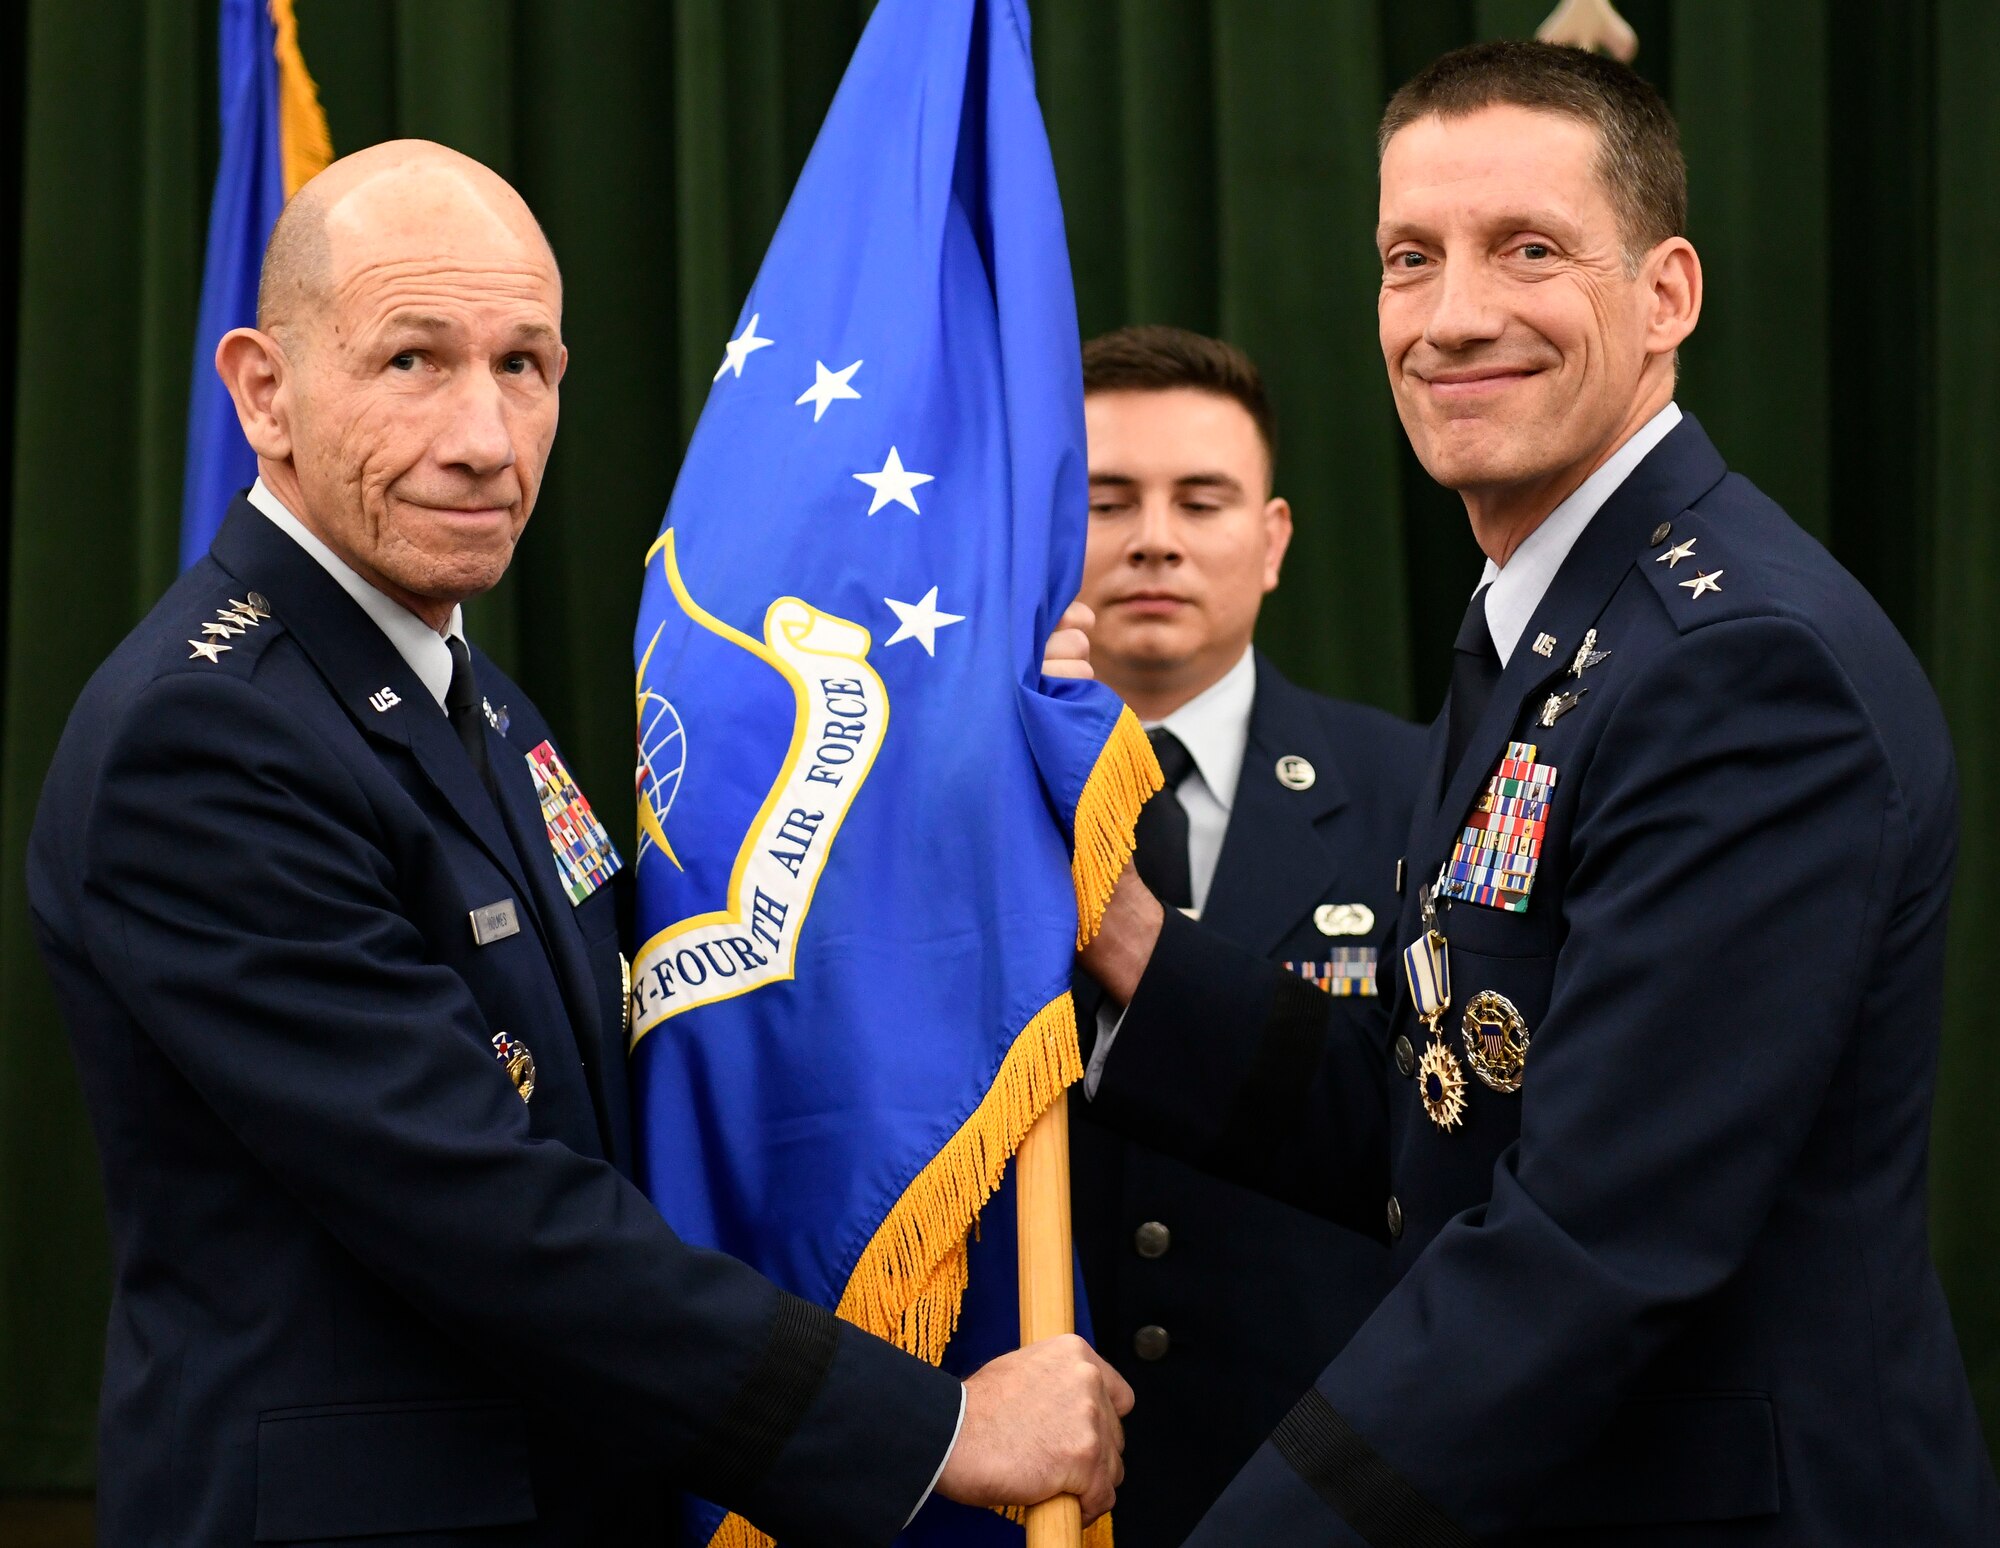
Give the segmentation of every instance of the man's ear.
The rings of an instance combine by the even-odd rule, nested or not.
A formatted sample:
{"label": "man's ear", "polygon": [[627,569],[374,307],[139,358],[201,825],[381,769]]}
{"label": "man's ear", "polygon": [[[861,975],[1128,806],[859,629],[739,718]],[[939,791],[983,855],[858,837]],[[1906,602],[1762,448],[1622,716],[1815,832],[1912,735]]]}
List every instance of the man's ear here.
{"label": "man's ear", "polygon": [[1278,585],[1281,568],[1293,534],[1292,512],[1288,501],[1278,496],[1267,501],[1263,512],[1266,543],[1263,579],[1263,591],[1268,594]]}
{"label": "man's ear", "polygon": [[1677,236],[1659,244],[1647,258],[1646,266],[1651,278],[1646,348],[1650,355],[1672,355],[1697,326],[1703,295],[1703,279],[1699,258],[1689,241]]}
{"label": "man's ear", "polygon": [[253,328],[237,328],[224,335],[217,347],[214,364],[219,376],[232,398],[247,442],[260,458],[276,462],[288,461],[292,450],[289,428],[293,383],[290,365],[277,338]]}

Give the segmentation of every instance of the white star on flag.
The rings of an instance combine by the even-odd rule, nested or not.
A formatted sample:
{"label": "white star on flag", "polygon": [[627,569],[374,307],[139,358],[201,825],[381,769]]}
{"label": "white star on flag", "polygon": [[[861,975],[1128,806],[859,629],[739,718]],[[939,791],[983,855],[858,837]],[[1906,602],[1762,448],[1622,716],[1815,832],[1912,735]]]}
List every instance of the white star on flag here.
{"label": "white star on flag", "polygon": [[885,643],[885,648],[906,639],[913,639],[922,645],[928,655],[935,656],[935,636],[938,629],[962,621],[964,616],[940,612],[936,606],[939,588],[935,584],[920,601],[913,604],[884,597],[885,604],[895,612],[900,625]]}
{"label": "white star on flag", "polygon": [[815,383],[794,401],[798,406],[810,402],[815,406],[814,422],[818,423],[826,409],[832,401],[843,399],[859,399],[862,395],[849,385],[850,379],[863,362],[859,359],[839,372],[831,372],[823,363],[815,360]]}
{"label": "white star on flag", "polygon": [[732,372],[740,380],[745,359],[754,351],[772,344],[774,340],[757,336],[756,330],[761,314],[753,314],[742,334],[727,343],[725,358],[712,379],[718,381],[725,372]]}
{"label": "white star on flag", "polygon": [[912,492],[916,486],[933,481],[933,474],[906,471],[896,447],[892,445],[882,470],[875,473],[859,472],[851,476],[869,486],[875,491],[867,514],[871,516],[892,501],[904,505],[914,513],[922,514]]}

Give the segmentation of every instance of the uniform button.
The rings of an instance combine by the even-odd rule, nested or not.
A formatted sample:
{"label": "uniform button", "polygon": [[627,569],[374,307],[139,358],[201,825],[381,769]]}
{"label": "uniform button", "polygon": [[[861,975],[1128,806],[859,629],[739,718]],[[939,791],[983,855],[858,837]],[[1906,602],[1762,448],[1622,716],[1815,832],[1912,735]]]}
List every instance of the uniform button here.
{"label": "uniform button", "polygon": [[1136,1331],[1133,1341],[1134,1353],[1142,1360],[1157,1361],[1163,1358],[1168,1351],[1170,1340],[1167,1330],[1158,1325],[1146,1325]]}
{"label": "uniform button", "polygon": [[1168,1227],[1157,1221],[1147,1221],[1137,1227],[1134,1236],[1135,1249],[1140,1256],[1147,1259],[1157,1259],[1165,1255],[1171,1244],[1171,1234]]}
{"label": "uniform button", "polygon": [[1394,1059],[1399,1073],[1407,1078],[1413,1076],[1416,1068],[1416,1057],[1413,1045],[1407,1035],[1399,1034],[1394,1042]]}
{"label": "uniform button", "polygon": [[1398,1199],[1393,1195],[1387,1200],[1386,1215],[1389,1234],[1392,1241],[1400,1239],[1404,1229],[1403,1210]]}

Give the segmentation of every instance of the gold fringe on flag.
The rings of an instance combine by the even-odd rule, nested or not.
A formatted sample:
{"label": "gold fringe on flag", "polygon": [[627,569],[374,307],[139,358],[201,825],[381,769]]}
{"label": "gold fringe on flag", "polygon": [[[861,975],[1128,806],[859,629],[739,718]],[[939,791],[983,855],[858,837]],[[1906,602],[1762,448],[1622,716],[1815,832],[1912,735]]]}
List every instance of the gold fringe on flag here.
{"label": "gold fringe on flag", "polygon": [[280,153],[284,193],[287,200],[334,159],[328,122],[300,48],[293,0],[267,0],[276,35],[274,51],[278,67]]}
{"label": "gold fringe on flag", "polygon": [[1078,947],[1086,946],[1099,930],[1111,892],[1134,852],[1134,829],[1138,812],[1148,799],[1164,787],[1164,778],[1142,725],[1128,707],[1120,715],[1100,754],[1077,804],[1072,872],[1079,912]]}
{"label": "gold fringe on flag", "polygon": [[[1014,1041],[986,1095],[961,1127],[910,1183],[862,1252],[836,1309],[839,1316],[936,1365],[955,1331],[967,1282],[967,1236],[1029,1129],[1060,1093],[1083,1076],[1073,1001],[1067,990],[1038,1011]],[[1072,873],[1079,915],[1078,944],[1096,935],[1112,890],[1134,851],[1134,825],[1143,802],[1165,785],[1163,776],[1138,718],[1125,708],[1107,738],[1076,805]],[[773,1548],[773,1539],[732,1513],[711,1537],[708,1548]],[[1113,1548],[1108,1516],[1085,1531],[1085,1548]]]}

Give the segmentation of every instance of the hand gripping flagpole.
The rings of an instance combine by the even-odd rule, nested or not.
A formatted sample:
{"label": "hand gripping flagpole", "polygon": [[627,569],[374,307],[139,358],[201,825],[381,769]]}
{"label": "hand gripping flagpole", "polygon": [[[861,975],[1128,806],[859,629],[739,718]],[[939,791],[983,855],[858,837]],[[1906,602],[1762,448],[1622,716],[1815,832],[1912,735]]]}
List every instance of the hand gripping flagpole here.
{"label": "hand gripping flagpole", "polygon": [[[1074,1331],[1074,1274],[1071,1230],[1067,1095],[1059,1093],[1021,1141],[1017,1154],[1018,1277],[1022,1345]],[[1026,1521],[1026,1548],[1080,1548],[1082,1529],[1081,1507],[1078,1497],[1064,1494],[1029,1508]]]}

